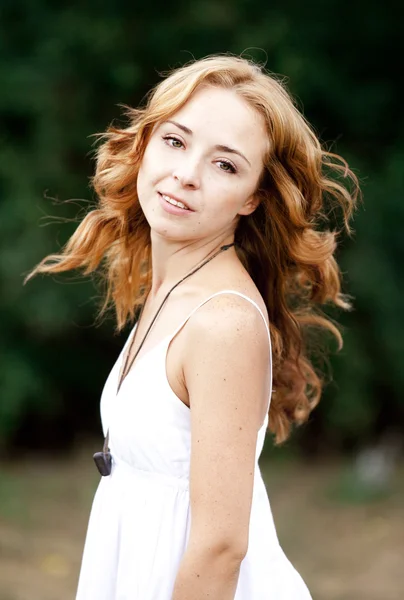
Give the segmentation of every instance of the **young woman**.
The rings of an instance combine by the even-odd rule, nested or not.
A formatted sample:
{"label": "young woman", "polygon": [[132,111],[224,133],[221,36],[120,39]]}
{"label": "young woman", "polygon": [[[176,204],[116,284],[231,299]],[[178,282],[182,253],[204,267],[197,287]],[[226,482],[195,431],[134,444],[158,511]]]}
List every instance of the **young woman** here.
{"label": "young woman", "polygon": [[225,55],[209,57],[176,70],[155,88],[144,108],[131,110],[128,128],[109,128],[99,149],[94,184],[100,206],[86,216],[60,255],[48,256],[32,271],[54,273],[80,267],[91,273],[104,261],[108,288],[106,302],[115,304],[118,328],[141,314],[106,382],[100,402],[105,450],[94,456],[102,478],[95,497],[89,524],[76,600],[309,600],[309,591],[279,545],[258,461],[268,428],[278,444],[287,438],[292,423],[302,423],[319,400],[322,381],[310,362],[308,341],[311,328],[325,328],[341,340],[337,329],[317,308],[327,302],[346,309],[350,306],[340,291],[340,272],[334,257],[337,233],[326,228],[328,210],[341,209],[347,231],[357,192],[356,178],[341,158],[325,152],[281,83],[245,59]]}

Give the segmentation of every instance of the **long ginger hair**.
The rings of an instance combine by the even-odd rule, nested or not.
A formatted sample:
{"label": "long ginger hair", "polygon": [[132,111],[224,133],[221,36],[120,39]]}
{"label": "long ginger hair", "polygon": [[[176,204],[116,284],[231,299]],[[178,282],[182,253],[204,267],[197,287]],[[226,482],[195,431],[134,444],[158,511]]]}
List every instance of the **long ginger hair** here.
{"label": "long ginger hair", "polygon": [[111,127],[103,134],[97,152],[96,168],[92,183],[98,197],[98,206],[87,214],[60,253],[47,256],[32,270],[27,279],[38,273],[56,273],[82,267],[86,275],[101,269],[106,281],[106,297],[101,313],[111,304],[115,307],[118,330],[134,318],[151,286],[151,252],[150,229],[139,203],[137,193],[137,176],[146,146],[155,126],[178,111],[201,85],[218,86],[236,92],[265,119],[268,136],[268,150],[264,160],[264,167],[256,192],[260,201],[256,210],[248,216],[241,216],[235,232],[236,251],[262,296],[268,310],[273,350],[273,384],[276,391],[270,404],[268,428],[275,434],[276,443],[282,443],[289,435],[292,423],[303,423],[319,401],[324,380],[313,363],[310,341],[318,330],[331,332],[342,348],[342,338],[338,327],[319,308],[327,303],[347,310],[351,307],[347,296],[341,293],[341,273],[334,256],[340,231],[328,229],[328,215],[337,209],[342,214],[343,230],[351,234],[349,223],[359,192],[357,178],[342,158],[323,149],[317,137],[295,105],[283,82],[249,60],[228,55],[218,55],[195,61],[173,71],[152,90],[144,107],[127,109],[128,127]]}

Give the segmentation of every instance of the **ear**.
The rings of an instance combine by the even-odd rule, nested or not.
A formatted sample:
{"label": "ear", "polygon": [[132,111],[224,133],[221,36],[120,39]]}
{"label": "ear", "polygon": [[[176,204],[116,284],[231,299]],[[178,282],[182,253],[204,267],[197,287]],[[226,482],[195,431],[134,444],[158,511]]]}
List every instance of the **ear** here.
{"label": "ear", "polygon": [[245,216],[251,214],[255,211],[258,206],[260,202],[258,195],[257,195],[252,194],[246,201],[242,207],[238,212],[239,215],[243,215]]}

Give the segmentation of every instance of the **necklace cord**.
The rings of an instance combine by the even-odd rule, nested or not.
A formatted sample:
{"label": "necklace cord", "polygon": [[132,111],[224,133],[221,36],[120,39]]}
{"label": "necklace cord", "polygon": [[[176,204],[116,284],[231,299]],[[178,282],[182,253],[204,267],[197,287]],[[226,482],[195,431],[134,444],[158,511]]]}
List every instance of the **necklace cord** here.
{"label": "necklace cord", "polygon": [[[181,279],[170,289],[164,298],[152,320],[135,354],[128,365],[129,357],[135,341],[138,327],[147,299],[147,297],[142,305],[133,336],[126,355],[123,367],[120,374],[120,378],[117,389],[117,394],[119,391],[122,383],[126,377],[130,370],[144,343],[146,338],[172,291],[186,279],[192,275],[219,254],[224,251],[235,245],[234,243],[221,246],[219,250],[210,257],[204,261]],[[104,441],[103,450],[103,454],[106,455],[109,451],[109,428]]]}

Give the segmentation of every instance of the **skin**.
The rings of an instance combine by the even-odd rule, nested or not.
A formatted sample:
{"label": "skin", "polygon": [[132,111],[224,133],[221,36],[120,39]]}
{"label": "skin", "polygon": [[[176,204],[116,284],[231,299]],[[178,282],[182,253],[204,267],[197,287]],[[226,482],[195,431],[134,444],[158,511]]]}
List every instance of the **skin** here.
{"label": "skin", "polygon": [[[239,215],[248,215],[258,206],[254,194],[263,165],[263,157],[267,142],[265,127],[261,117],[245,101],[230,90],[208,87],[197,91],[180,111],[169,119],[192,129],[192,136],[170,123],[164,123],[155,129],[146,149],[138,176],[137,187],[139,201],[151,228],[153,271],[152,297],[163,283],[175,283],[189,269],[225,243],[233,241],[233,236]],[[157,190],[173,194],[196,210],[182,218],[167,214],[161,207],[157,197]],[[236,154],[214,150],[216,144],[222,144],[240,150],[248,160],[250,164]],[[232,173],[225,161],[237,168],[237,173]],[[175,137],[177,141],[162,138],[168,136]]]}
{"label": "skin", "polygon": [[[242,298],[228,294],[212,299],[195,313],[172,341],[167,354],[166,369],[168,382],[179,399],[191,409],[190,499],[192,518],[189,542],[177,575],[172,600],[229,600],[234,598],[241,562],[246,553],[253,486],[257,433],[268,410],[269,380],[269,345],[265,326],[256,308]],[[137,333],[133,353],[143,337],[155,312],[169,289],[188,272],[223,245],[234,241],[234,231],[240,216],[252,213],[259,204],[254,194],[263,166],[263,159],[268,139],[262,117],[231,90],[208,87],[198,90],[170,120],[176,123],[161,123],[154,130],[145,152],[137,181],[139,201],[151,228],[153,279],[152,286]],[[232,248],[220,254],[177,288],[170,296],[144,344],[138,358],[174,330],[200,301],[219,290],[232,289],[248,295],[258,303],[267,319],[265,303]],[[165,211],[157,191],[175,195],[194,210],[178,216]],[[237,149],[244,157],[223,149],[217,150],[216,145]],[[178,124],[192,131],[188,134]]]}

